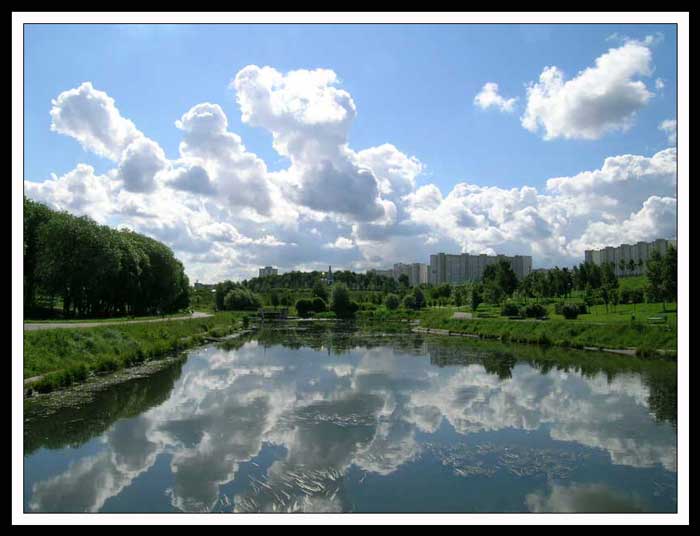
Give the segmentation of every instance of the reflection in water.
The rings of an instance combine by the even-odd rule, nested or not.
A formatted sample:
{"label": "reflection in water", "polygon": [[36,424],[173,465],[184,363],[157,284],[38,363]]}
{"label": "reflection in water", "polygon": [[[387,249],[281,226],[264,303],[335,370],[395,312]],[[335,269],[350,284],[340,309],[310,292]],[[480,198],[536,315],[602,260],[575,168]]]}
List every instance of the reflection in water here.
{"label": "reflection in water", "polygon": [[554,484],[547,495],[537,493],[527,494],[526,502],[531,512],[584,513],[617,513],[642,512],[643,508],[640,500],[621,492],[615,491],[602,484],[590,484],[563,486]]}
{"label": "reflection in water", "polygon": [[[344,329],[263,330],[253,336],[194,351],[184,366],[176,366],[147,381],[141,380],[106,391],[88,406],[50,417],[51,423],[35,418],[25,425],[26,508],[32,511],[93,511],[136,508],[145,498],[154,502],[156,511],[349,511],[353,510],[482,511],[597,511],[667,510],[675,508],[675,364],[608,359],[596,369],[589,354],[488,345],[413,336],[362,336]],[[632,479],[645,499],[620,495],[618,479]],[[402,491],[399,504],[396,493],[382,492],[385,481]],[[58,453],[69,458],[68,467],[57,462]],[[78,419],[88,426],[61,426]],[[76,453],[64,447],[83,445]],[[425,496],[425,486],[432,486],[430,497]]]}

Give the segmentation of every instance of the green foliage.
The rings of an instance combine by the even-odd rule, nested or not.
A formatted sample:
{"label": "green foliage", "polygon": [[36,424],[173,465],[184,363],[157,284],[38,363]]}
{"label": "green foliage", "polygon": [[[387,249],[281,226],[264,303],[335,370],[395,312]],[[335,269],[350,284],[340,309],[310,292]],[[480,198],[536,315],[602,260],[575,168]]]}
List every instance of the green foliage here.
{"label": "green foliage", "polygon": [[564,304],[561,308],[561,312],[558,314],[562,314],[565,318],[569,320],[577,318],[579,313],[579,307],[574,304]]}
{"label": "green foliage", "polygon": [[232,288],[225,296],[223,302],[223,310],[253,310],[258,308],[262,305],[258,296],[249,290],[244,288]]}
{"label": "green foliage", "polygon": [[507,339],[512,342],[540,344],[548,342],[556,346],[580,347],[589,346],[612,348],[645,347],[655,349],[675,350],[677,346],[677,331],[663,326],[624,322],[588,322],[580,320],[550,320],[539,322],[527,320],[516,321],[503,318],[481,318],[469,320],[451,318],[455,309],[430,309],[420,313],[421,327],[446,329],[452,332],[474,334],[484,338]]}
{"label": "green foliage", "polygon": [[516,304],[511,302],[507,302],[503,304],[500,312],[501,316],[512,317],[520,315],[520,307]]}
{"label": "green foliage", "polygon": [[92,328],[24,331],[24,378],[46,375],[34,389],[40,392],[46,392],[83,381],[91,373],[106,373],[170,354],[204,342],[204,336],[221,336],[231,333],[240,326],[240,320],[244,317],[244,313],[218,313],[213,317],[194,320],[165,321],[156,323],[127,324]]}
{"label": "green foliage", "polygon": [[25,198],[25,293],[28,308],[33,307],[37,293],[49,297],[49,302],[58,297],[63,302],[63,316],[98,317],[124,315],[164,314],[186,308],[189,304],[189,283],[182,264],[164,244],[142,235],[126,230],[116,230],[98,224],[87,217],[76,217],[65,212],[57,212]]}
{"label": "green foliage", "polygon": [[540,304],[534,303],[533,304],[529,304],[521,308],[519,312],[520,316],[527,318],[538,318],[545,317],[547,314],[545,307]]}
{"label": "green foliage", "polygon": [[357,302],[351,301],[349,291],[346,285],[342,283],[337,283],[333,286],[330,309],[340,318],[348,318],[354,316],[359,308]]}
{"label": "green foliage", "polygon": [[312,289],[313,295],[319,298],[325,302],[329,301],[328,300],[328,290],[327,286],[324,282],[319,279],[314,284]]}
{"label": "green foliage", "polygon": [[472,311],[475,312],[483,301],[483,286],[480,284],[475,284],[471,286],[470,301],[470,306]]}
{"label": "green foliage", "polygon": [[399,307],[400,303],[400,301],[399,297],[395,294],[388,294],[385,299],[384,304],[389,310],[395,310]]}

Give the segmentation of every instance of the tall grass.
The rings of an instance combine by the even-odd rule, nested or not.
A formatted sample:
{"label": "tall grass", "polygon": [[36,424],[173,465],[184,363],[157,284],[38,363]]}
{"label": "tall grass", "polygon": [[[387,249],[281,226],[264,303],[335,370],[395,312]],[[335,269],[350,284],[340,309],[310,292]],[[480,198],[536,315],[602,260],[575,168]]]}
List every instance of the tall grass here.
{"label": "tall grass", "polygon": [[241,326],[244,312],[223,312],[209,318],[186,320],[165,321],[157,323],[131,324],[79,329],[64,329],[29,331],[24,332],[24,378],[45,375],[33,388],[40,392],[46,392],[85,380],[90,373],[109,372],[134,365],[203,343],[206,336],[219,337],[233,332]]}

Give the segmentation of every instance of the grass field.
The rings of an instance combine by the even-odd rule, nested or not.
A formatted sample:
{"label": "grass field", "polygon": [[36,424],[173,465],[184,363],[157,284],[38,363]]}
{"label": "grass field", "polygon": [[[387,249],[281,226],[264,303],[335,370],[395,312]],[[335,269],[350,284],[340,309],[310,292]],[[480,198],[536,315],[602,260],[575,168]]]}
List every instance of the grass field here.
{"label": "grass field", "polygon": [[82,381],[92,372],[107,372],[134,365],[203,343],[206,337],[220,337],[231,333],[241,327],[243,317],[248,313],[234,312],[216,313],[213,317],[193,320],[177,320],[146,324],[129,324],[79,329],[24,331],[24,378],[45,375],[34,387],[37,391],[44,392]]}
{"label": "grass field", "polygon": [[640,322],[605,321],[595,315],[583,315],[598,319],[594,322],[582,320],[565,320],[560,317],[542,321],[536,320],[513,320],[501,317],[467,319],[455,319],[451,317],[457,309],[445,307],[429,309],[421,313],[421,327],[445,329],[455,332],[474,334],[487,338],[500,338],[508,341],[572,347],[590,346],[612,348],[636,348],[643,352],[655,350],[664,350],[675,351],[677,347],[677,331],[674,324],[656,325]]}

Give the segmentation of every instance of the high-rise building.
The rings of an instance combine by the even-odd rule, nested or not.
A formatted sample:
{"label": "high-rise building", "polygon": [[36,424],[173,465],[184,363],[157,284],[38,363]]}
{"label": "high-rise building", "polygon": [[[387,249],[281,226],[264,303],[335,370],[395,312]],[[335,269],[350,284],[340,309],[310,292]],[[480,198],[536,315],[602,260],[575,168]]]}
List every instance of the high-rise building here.
{"label": "high-rise building", "polygon": [[[591,263],[599,265],[606,263],[613,263],[616,276],[633,275],[643,275],[646,271],[646,262],[649,258],[653,250],[657,250],[661,255],[665,254],[669,246],[676,247],[676,240],[657,239],[651,242],[637,242],[635,245],[623,244],[617,247],[608,246],[598,250],[585,250],[585,261]],[[630,259],[634,264],[634,268],[630,270]],[[621,260],[624,264],[624,270],[620,265]]]}
{"label": "high-rise building", "polygon": [[511,256],[500,255],[490,256],[485,254],[471,255],[466,253],[456,254],[437,253],[430,256],[429,282],[433,284],[440,284],[445,283],[456,284],[471,281],[477,281],[482,278],[485,268],[502,260],[508,262],[519,279],[526,277],[532,270],[532,256]]}
{"label": "high-rise building", "polygon": [[398,281],[401,275],[407,275],[410,286],[416,286],[421,284],[428,283],[428,266],[423,263],[412,263],[408,264],[404,263],[395,263],[392,269],[386,270],[369,270],[367,271],[381,276],[390,277],[397,281]]}
{"label": "high-rise building", "polygon": [[278,275],[278,271],[277,269],[270,266],[265,266],[267,267],[261,268],[259,270],[259,277],[264,277],[274,275]]}

